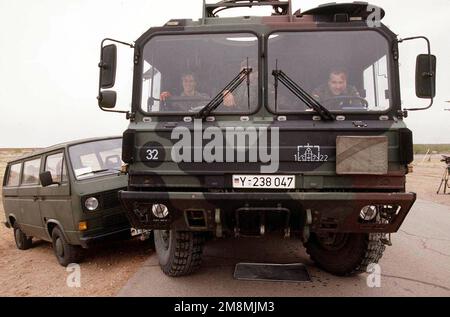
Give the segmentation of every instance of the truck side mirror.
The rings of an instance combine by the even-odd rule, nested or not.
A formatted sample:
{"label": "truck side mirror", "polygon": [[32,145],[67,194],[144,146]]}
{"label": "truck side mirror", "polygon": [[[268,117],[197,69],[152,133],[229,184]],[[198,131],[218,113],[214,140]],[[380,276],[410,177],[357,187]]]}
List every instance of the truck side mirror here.
{"label": "truck side mirror", "polygon": [[435,97],[436,66],[436,56],[427,54],[421,54],[417,56],[416,63],[416,73],[415,78],[416,96],[419,98],[425,98],[430,99]]}
{"label": "truck side mirror", "polygon": [[115,44],[110,44],[105,46],[101,50],[101,60],[99,64],[100,70],[100,87],[103,89],[112,88],[115,83],[116,72],[117,52],[117,48]]}
{"label": "truck side mirror", "polygon": [[[116,44],[112,44],[104,45],[106,41],[117,43],[133,48],[135,48],[133,44],[120,41],[109,38],[104,38],[101,43],[101,52],[100,61],[98,65],[100,69],[99,74],[99,82],[97,99],[98,101],[98,105],[101,110],[110,112],[123,113],[127,114],[127,118],[128,120],[129,111],[119,110],[109,110],[116,107],[117,95],[115,91],[111,90],[116,84],[117,49]],[[121,86],[119,81],[119,87]]]}
{"label": "truck side mirror", "polygon": [[54,182],[50,171],[46,171],[39,174],[39,178],[42,186],[45,187],[55,184],[61,185],[57,182]]}
{"label": "truck side mirror", "polygon": [[109,90],[105,91],[99,92],[98,101],[99,106],[102,108],[109,109],[114,108],[116,104],[117,96],[116,92],[111,90]]}

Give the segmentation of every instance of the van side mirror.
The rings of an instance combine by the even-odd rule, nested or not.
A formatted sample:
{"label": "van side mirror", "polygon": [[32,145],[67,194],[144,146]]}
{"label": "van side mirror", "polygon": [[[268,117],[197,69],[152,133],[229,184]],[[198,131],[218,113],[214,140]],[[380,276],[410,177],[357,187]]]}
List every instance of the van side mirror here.
{"label": "van side mirror", "polygon": [[39,178],[42,186],[45,187],[55,184],[61,185],[60,184],[59,182],[54,182],[50,171],[46,171],[39,174]]}
{"label": "van side mirror", "polygon": [[115,44],[110,44],[105,46],[101,50],[101,60],[99,64],[100,70],[100,87],[103,89],[112,88],[115,83],[116,72],[117,52],[117,48]]}
{"label": "van side mirror", "polygon": [[415,85],[416,89],[416,96],[419,98],[425,98],[430,99],[435,97],[436,66],[436,56],[432,55],[425,54],[421,54],[417,56],[416,63]]}

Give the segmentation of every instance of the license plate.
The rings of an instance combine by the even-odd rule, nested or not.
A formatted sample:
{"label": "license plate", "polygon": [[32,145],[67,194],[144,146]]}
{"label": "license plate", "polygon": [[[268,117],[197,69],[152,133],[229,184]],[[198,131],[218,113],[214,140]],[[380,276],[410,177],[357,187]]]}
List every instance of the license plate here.
{"label": "license plate", "polygon": [[274,189],[291,189],[295,188],[295,175],[233,175],[232,184],[233,182],[233,188],[251,188]]}

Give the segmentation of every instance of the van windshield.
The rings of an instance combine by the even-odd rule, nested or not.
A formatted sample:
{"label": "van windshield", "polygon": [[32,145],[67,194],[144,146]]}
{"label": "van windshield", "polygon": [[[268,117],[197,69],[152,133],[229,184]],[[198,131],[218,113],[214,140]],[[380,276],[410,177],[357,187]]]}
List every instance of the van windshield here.
{"label": "van windshield", "polygon": [[74,174],[77,179],[82,179],[100,176],[107,174],[115,174],[120,170],[122,163],[121,157],[122,141],[121,137],[116,139],[112,139],[95,141],[74,145],[69,147],[69,154]]}

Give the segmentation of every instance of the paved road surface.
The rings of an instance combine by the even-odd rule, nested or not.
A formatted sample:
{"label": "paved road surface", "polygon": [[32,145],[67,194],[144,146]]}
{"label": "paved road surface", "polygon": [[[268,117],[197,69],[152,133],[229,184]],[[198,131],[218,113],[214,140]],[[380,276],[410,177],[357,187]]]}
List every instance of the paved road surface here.
{"label": "paved road surface", "polygon": [[[259,238],[220,240],[208,243],[204,251],[203,267],[195,275],[178,278],[171,278],[164,275],[159,268],[156,253],[151,254],[143,266],[128,282],[117,295],[122,296],[292,296],[450,296],[450,208],[446,206],[418,200],[409,214],[398,233],[392,235],[393,246],[387,248],[381,261],[381,288],[368,288],[367,283],[368,274],[344,278],[331,275],[317,269],[310,260],[299,242],[295,240],[278,240]],[[312,282],[296,283],[278,282],[245,281],[233,279],[234,265],[239,262],[305,263],[312,278]]]}

